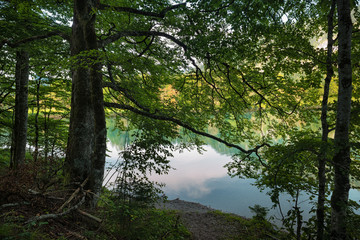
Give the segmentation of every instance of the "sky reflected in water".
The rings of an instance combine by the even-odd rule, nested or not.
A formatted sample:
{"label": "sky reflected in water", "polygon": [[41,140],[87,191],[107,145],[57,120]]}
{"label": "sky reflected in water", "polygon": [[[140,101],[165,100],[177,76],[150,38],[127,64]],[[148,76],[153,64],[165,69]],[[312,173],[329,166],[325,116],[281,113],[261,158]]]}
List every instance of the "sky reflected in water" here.
{"label": "sky reflected in water", "polygon": [[[227,212],[235,213],[249,218],[253,215],[248,207],[257,204],[266,207],[271,208],[272,204],[268,195],[266,195],[266,190],[263,192],[251,184],[255,181],[251,179],[246,179],[232,178],[227,175],[227,170],[223,166],[231,160],[228,155],[218,153],[210,146],[205,146],[203,154],[199,154],[196,150],[190,151],[185,151],[181,153],[173,152],[174,157],[170,159],[171,165],[176,170],[171,170],[168,175],[157,176],[153,175],[149,179],[159,182],[167,184],[163,189],[166,195],[171,199],[179,198],[183,200],[197,202],[207,206]],[[108,152],[109,156],[107,160],[108,164],[113,163],[118,159],[118,149],[109,142],[108,149],[112,152]],[[300,207],[304,210],[304,218],[307,219],[310,215],[305,213],[310,210],[311,206],[306,196],[302,196],[300,200],[301,203]],[[288,197],[283,195],[281,201],[283,213],[285,213],[292,208],[292,203],[288,201]],[[352,189],[350,193],[350,198],[358,202],[360,201],[360,192]],[[269,216],[273,215],[278,218],[280,217],[279,209],[270,209]]]}

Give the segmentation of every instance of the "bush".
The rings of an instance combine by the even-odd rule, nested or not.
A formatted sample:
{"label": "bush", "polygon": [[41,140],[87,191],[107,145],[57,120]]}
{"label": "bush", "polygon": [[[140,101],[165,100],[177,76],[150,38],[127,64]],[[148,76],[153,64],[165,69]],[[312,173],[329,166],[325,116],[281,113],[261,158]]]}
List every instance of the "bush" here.
{"label": "bush", "polygon": [[103,214],[107,216],[107,230],[117,237],[128,239],[142,239],[146,240],[169,239],[190,239],[190,234],[186,228],[179,222],[179,215],[177,215],[175,211],[160,210],[138,202],[133,203],[128,201],[122,201],[113,197],[113,199],[109,198],[105,200],[107,203],[103,208]]}

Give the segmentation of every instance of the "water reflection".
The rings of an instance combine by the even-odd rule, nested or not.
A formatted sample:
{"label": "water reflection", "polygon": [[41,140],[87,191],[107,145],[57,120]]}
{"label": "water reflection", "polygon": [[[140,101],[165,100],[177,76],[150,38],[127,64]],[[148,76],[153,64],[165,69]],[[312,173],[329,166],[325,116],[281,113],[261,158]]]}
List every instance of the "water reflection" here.
{"label": "water reflection", "polygon": [[218,154],[216,151],[209,146],[204,146],[205,150],[203,154],[198,154],[196,150],[190,152],[185,150],[183,153],[174,152],[174,157],[171,161],[171,166],[176,170],[171,170],[168,175],[156,176],[151,176],[151,179],[158,182],[166,183],[165,191],[171,196],[182,198],[200,199],[209,194],[213,191],[213,186],[209,185],[208,182],[215,179],[220,179],[227,176],[226,170],[223,166],[230,160],[228,156]]}
{"label": "water reflection", "polygon": [[[227,175],[227,171],[223,166],[232,159],[227,155],[218,153],[210,146],[205,146],[203,154],[199,154],[196,150],[190,151],[185,151],[181,153],[173,152],[174,157],[171,160],[171,165],[174,169],[170,171],[168,175],[152,175],[149,179],[159,182],[167,184],[163,189],[166,195],[171,199],[179,198],[183,200],[197,202],[207,206],[227,212],[232,212],[247,217],[253,216],[248,207],[257,204],[270,208],[272,204],[268,196],[253,185],[254,180],[246,179],[231,178]],[[111,152],[108,153],[107,165],[115,163],[118,158],[117,154],[118,148],[110,143],[108,147]],[[289,210],[291,206],[284,198],[283,204],[285,211]],[[274,215],[280,217],[278,210],[274,209],[270,211],[270,215]],[[114,170],[107,175],[110,176],[113,174]],[[115,180],[115,176],[113,176],[110,182]]]}
{"label": "water reflection", "polygon": [[[205,151],[200,155],[196,150],[190,151],[185,151],[181,153],[175,152],[170,164],[175,169],[170,171],[168,175],[157,176],[157,175],[150,176],[150,179],[158,182],[165,183],[164,192],[170,199],[179,198],[183,200],[198,202],[204,205],[227,212],[235,213],[247,217],[253,217],[248,207],[257,204],[266,207],[271,208],[272,204],[268,195],[266,195],[266,190],[262,192],[252,184],[255,180],[249,179],[230,178],[227,174],[227,171],[223,166],[231,160],[230,157],[234,150],[215,142],[210,142],[204,147]],[[108,143],[108,151],[107,166],[114,164],[118,158],[118,152],[123,149],[124,143],[128,141],[121,138],[118,133],[112,132],[113,136],[108,138],[112,141]],[[303,216],[305,221],[310,216],[308,213],[313,205],[306,196],[301,196],[299,202],[301,202],[300,207],[304,211]],[[282,209],[285,214],[293,205],[288,195],[281,195],[281,201]],[[350,190],[350,199],[360,202],[360,192],[356,190]],[[111,170],[105,182],[112,182],[116,177],[114,170]],[[278,209],[272,209],[268,214],[273,217],[280,218],[280,214]],[[120,140],[121,144],[113,144],[113,142],[118,143]],[[280,221],[275,220],[275,223],[280,223]],[[126,136],[129,141],[129,134]]]}

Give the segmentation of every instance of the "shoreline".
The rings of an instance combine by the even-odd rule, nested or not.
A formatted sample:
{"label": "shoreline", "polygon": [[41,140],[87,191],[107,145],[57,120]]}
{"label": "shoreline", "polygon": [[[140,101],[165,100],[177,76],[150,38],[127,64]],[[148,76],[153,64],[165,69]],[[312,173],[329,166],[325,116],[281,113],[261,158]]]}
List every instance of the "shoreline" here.
{"label": "shoreline", "polygon": [[187,201],[176,198],[177,199],[160,201],[159,202],[155,204],[155,207],[159,209],[176,210],[184,212],[189,212],[206,213],[210,211],[215,211],[216,209],[200,204],[201,203]]}

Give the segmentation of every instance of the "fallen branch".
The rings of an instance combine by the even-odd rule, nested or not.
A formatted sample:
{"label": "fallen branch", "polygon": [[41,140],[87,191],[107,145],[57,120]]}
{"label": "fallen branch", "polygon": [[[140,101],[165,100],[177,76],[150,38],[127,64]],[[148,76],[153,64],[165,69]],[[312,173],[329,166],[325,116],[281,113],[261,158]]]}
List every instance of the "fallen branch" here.
{"label": "fallen branch", "polygon": [[60,200],[62,201],[65,199],[63,198],[55,197],[50,195],[46,195],[46,193],[44,194],[40,192],[30,189],[28,189],[28,191],[30,194],[37,195],[50,199],[56,200]]}
{"label": "fallen branch", "polygon": [[13,207],[21,205],[28,205],[31,203],[27,202],[20,202],[18,203],[10,203],[1,205],[0,208],[1,209],[9,207]]}
{"label": "fallen branch", "polygon": [[25,224],[32,223],[30,222],[35,222],[43,220],[52,219],[58,218],[70,213],[71,212],[79,208],[85,201],[85,194],[80,201],[80,202],[75,205],[67,210],[61,213],[55,214],[47,214],[34,217],[25,222]]}
{"label": "fallen branch", "polygon": [[70,203],[73,199],[86,184],[88,180],[88,176],[83,182],[74,192],[70,197],[57,211],[58,213],[61,212],[64,207]]}
{"label": "fallen branch", "polygon": [[82,215],[95,221],[100,224],[101,222],[102,224],[102,219],[101,219],[90,214],[79,209],[77,209],[77,212]]}

